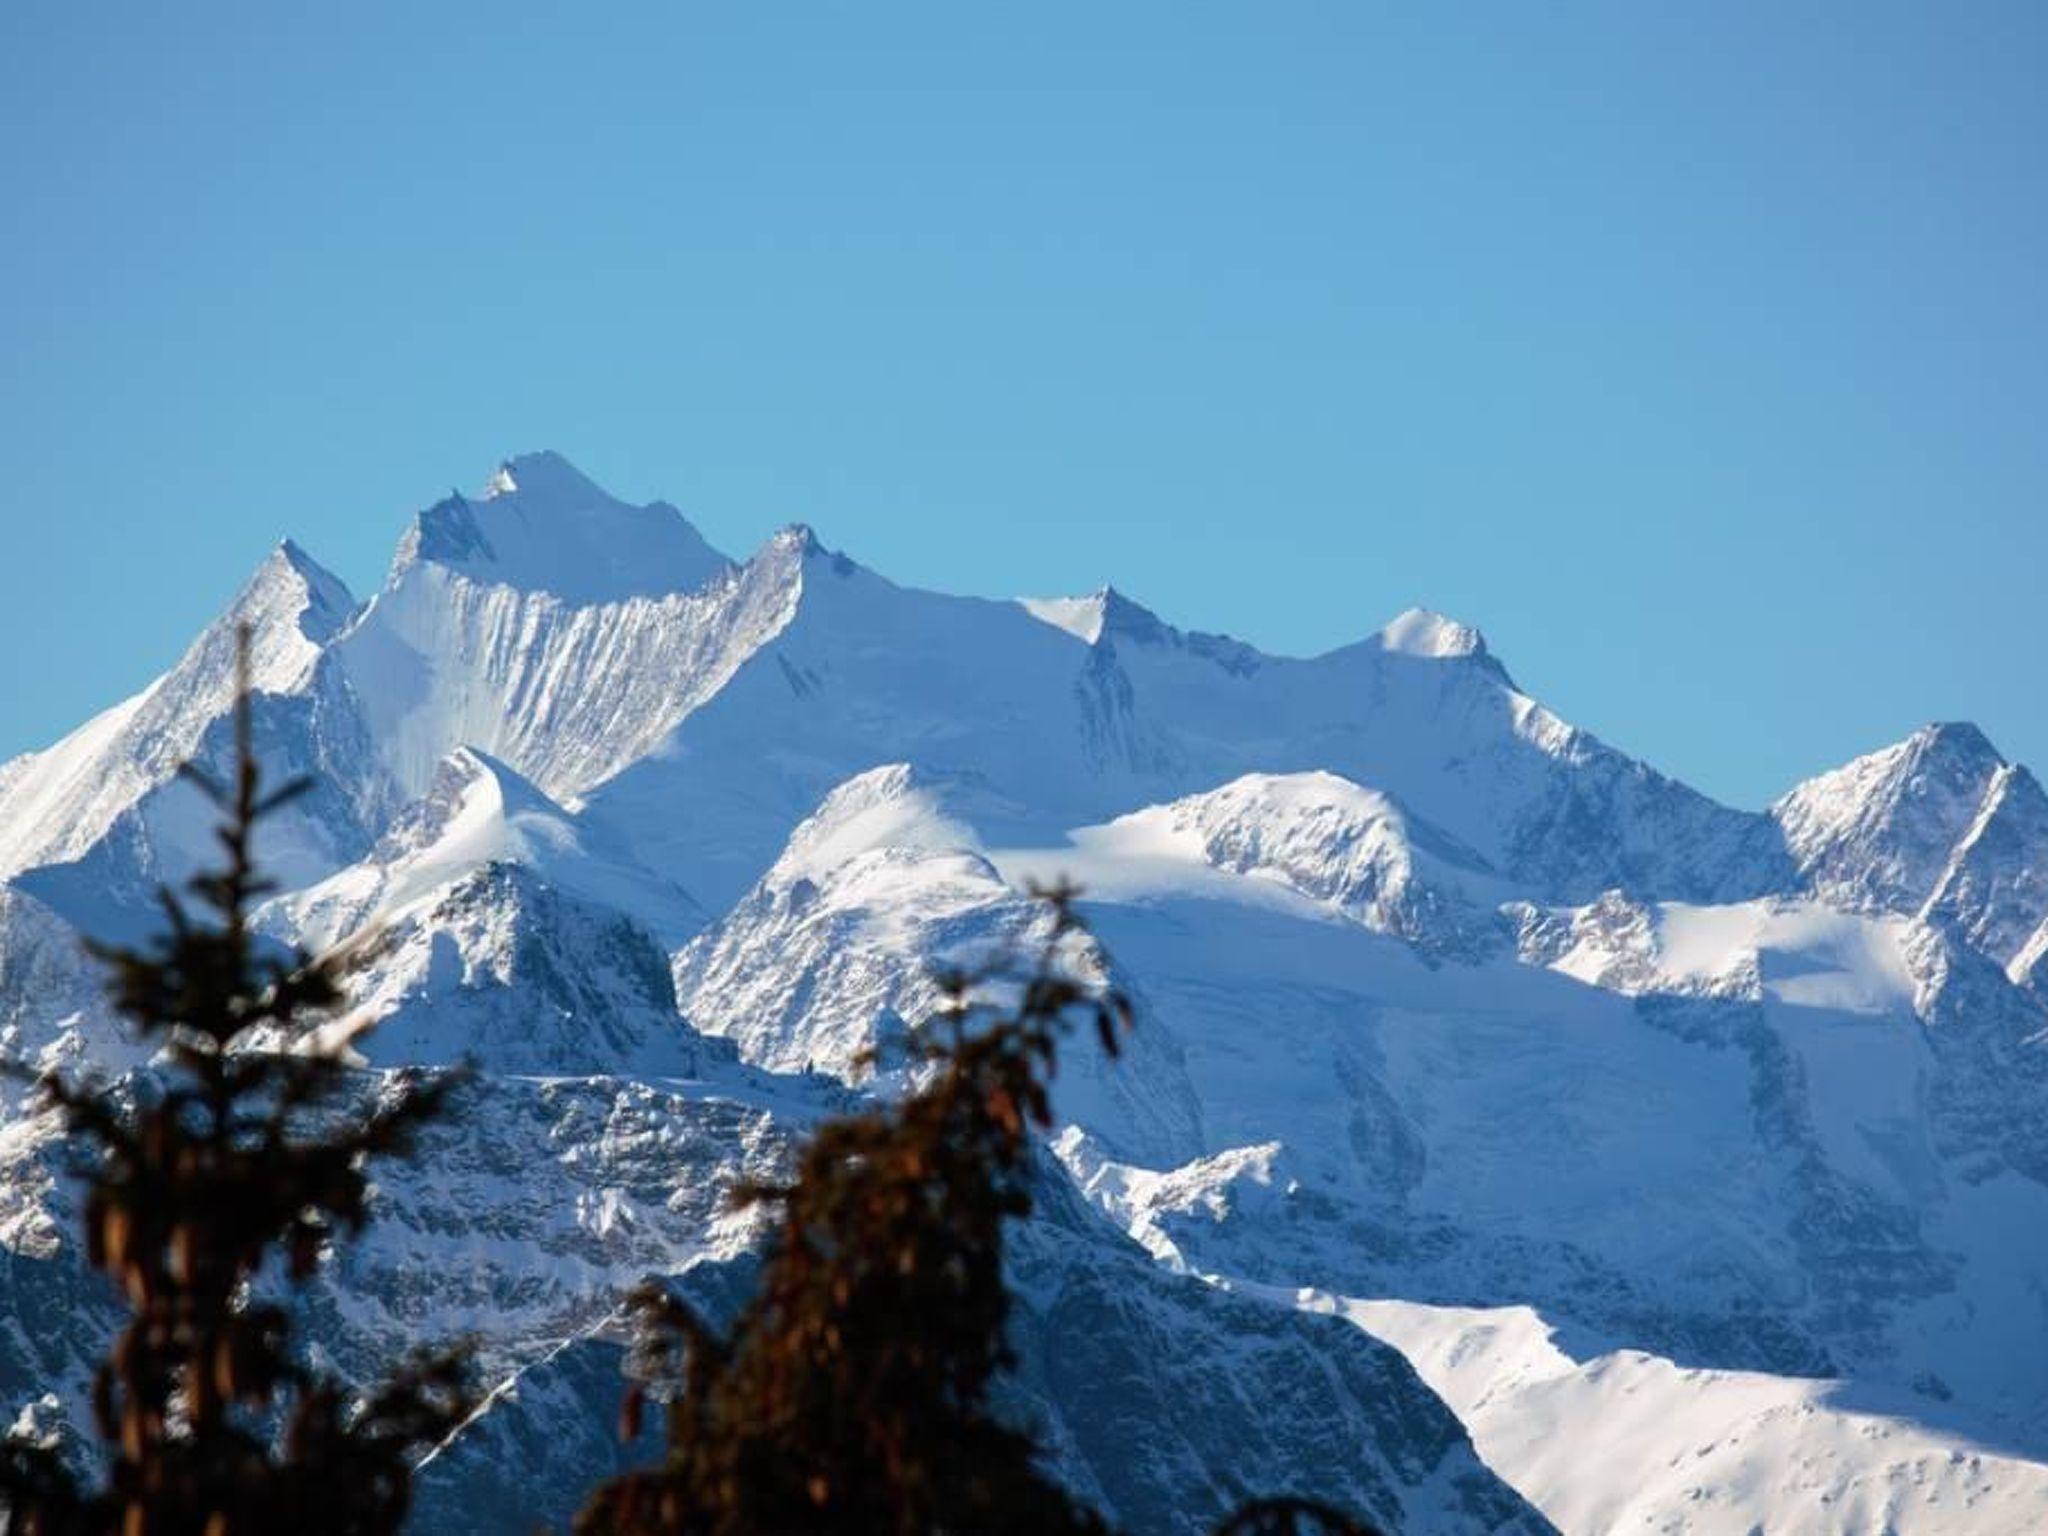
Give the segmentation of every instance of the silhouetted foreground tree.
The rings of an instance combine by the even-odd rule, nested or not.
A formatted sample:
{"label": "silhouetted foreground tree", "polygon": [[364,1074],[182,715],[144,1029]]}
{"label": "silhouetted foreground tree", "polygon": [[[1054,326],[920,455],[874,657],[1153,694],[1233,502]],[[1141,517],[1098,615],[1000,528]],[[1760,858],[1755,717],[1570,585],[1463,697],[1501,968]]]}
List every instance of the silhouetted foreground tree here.
{"label": "silhouetted foreground tree", "polygon": [[169,931],[144,949],[104,949],[117,1006],[144,1038],[163,1046],[165,1070],[128,1093],[48,1075],[42,1089],[98,1151],[84,1210],[86,1255],[115,1282],[131,1313],[93,1380],[93,1413],[110,1452],[104,1485],[84,1489],[52,1452],[15,1441],[0,1449],[0,1490],[7,1530],[43,1536],[238,1536],[394,1532],[405,1518],[413,1463],[460,1424],[468,1409],[467,1366],[461,1350],[418,1355],[366,1399],[305,1366],[292,1351],[286,1310],[251,1298],[251,1285],[275,1256],[294,1284],[313,1275],[331,1238],[360,1229],[366,1217],[366,1158],[406,1152],[415,1129],[442,1109],[450,1078],[395,1077],[366,1109],[346,1102],[346,1068],[334,1054],[288,1050],[311,1022],[331,1015],[342,1000],[340,959],[261,954],[246,925],[251,904],[271,887],[256,873],[250,839],[261,821],[305,788],[298,782],[264,794],[251,746],[245,636],[232,785],[185,770],[222,812],[223,868],[192,879],[189,892],[214,920],[198,923],[175,892],[161,895]]}
{"label": "silhouetted foreground tree", "polygon": [[[1046,892],[1054,922],[1033,966],[941,977],[946,1003],[912,1043],[927,1065],[921,1085],[893,1105],[823,1123],[803,1153],[791,1184],[737,1190],[739,1204],[771,1204],[779,1213],[758,1291],[723,1336],[658,1285],[636,1295],[640,1332],[620,1429],[636,1438],[648,1384],[666,1393],[666,1455],[660,1466],[600,1486],[575,1523],[580,1536],[784,1536],[828,1532],[875,1536],[932,1536],[936,1533],[1100,1533],[1109,1527],[1043,1471],[1037,1445],[990,1413],[990,1386],[1013,1361],[1004,1339],[1009,1301],[1002,1266],[1003,1222],[1029,1213],[1033,1130],[1051,1125],[1048,1091],[1060,1039],[1077,1020],[1089,1021],[1112,1056],[1132,1014],[1120,994],[1094,994],[1067,977],[1061,952],[1080,925],[1069,889]],[[1372,1536],[1367,1527],[1311,1502],[1278,1500],[1245,1506],[1221,1528],[1233,1536]],[[991,1015],[972,1001],[991,982],[1019,987],[1015,1006]]]}
{"label": "silhouetted foreground tree", "polygon": [[[248,931],[250,906],[271,888],[254,869],[253,832],[304,785],[263,792],[251,745],[245,638],[232,785],[186,771],[223,813],[224,867],[189,882],[208,923],[166,889],[167,933],[144,949],[104,949],[118,1008],[161,1051],[161,1067],[126,1090],[48,1075],[42,1089],[98,1154],[84,1208],[85,1253],[123,1295],[131,1314],[93,1380],[93,1416],[109,1448],[104,1483],[85,1488],[52,1450],[15,1440],[0,1444],[0,1522],[25,1536],[322,1536],[396,1531],[408,1511],[413,1466],[468,1416],[468,1366],[462,1350],[419,1354],[366,1399],[304,1364],[291,1347],[289,1313],[254,1294],[273,1261],[294,1284],[312,1277],[329,1242],[367,1219],[367,1159],[407,1152],[416,1130],[442,1110],[453,1079],[394,1074],[362,1108],[338,1055],[292,1047],[342,1005],[345,958],[271,954]],[[1047,893],[1054,921],[1033,966],[944,977],[945,1006],[912,1043],[924,1064],[917,1088],[890,1106],[822,1124],[787,1186],[742,1188],[736,1198],[779,1211],[758,1291],[723,1336],[659,1287],[640,1292],[639,1384],[628,1392],[621,1429],[636,1436],[647,1383],[667,1392],[665,1461],[599,1488],[576,1521],[580,1533],[740,1536],[1106,1533],[1107,1525],[1044,1473],[1034,1441],[990,1413],[991,1385],[1014,1362],[1005,1342],[1004,1221],[1029,1213],[1035,1129],[1052,1124],[1048,1094],[1062,1035],[1086,1019],[1112,1055],[1131,1014],[1120,995],[1090,993],[1062,970],[1062,950],[1080,926],[1068,890]],[[1223,1536],[1373,1536],[1367,1527],[1314,1503],[1279,1499],[1246,1505],[1219,1528]],[[1015,1005],[992,1013],[973,1003],[992,984],[1015,988]]]}

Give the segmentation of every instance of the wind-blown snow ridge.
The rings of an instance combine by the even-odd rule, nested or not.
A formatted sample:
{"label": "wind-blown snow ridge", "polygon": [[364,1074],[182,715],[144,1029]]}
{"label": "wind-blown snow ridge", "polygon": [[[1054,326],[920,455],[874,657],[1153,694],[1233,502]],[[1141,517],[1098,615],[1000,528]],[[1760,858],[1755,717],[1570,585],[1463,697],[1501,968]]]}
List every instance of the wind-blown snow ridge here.
{"label": "wind-blown snow ridge", "polygon": [[[1795,788],[1763,815],[1726,808],[1564,721],[1517,687],[1476,629],[1420,608],[1327,655],[1293,659],[1166,622],[1111,586],[1085,597],[988,601],[900,587],[794,524],[734,564],[663,503],[629,506],[547,453],[520,456],[414,519],[383,588],[365,605],[287,541],[165,676],[48,750],[0,767],[0,1046],[48,1065],[134,1069],[73,929],[154,922],[149,891],[209,855],[209,813],[174,767],[226,764],[236,625],[254,632],[255,741],[268,775],[312,778],[260,851],[287,886],[258,916],[267,934],[314,946],[365,938],[363,1070],[475,1058],[479,1108],[381,1186],[379,1219],[316,1307],[321,1344],[346,1370],[369,1369],[420,1333],[483,1324],[493,1406],[429,1471],[423,1505],[437,1529],[498,1530],[566,1516],[581,1478],[540,1470],[502,1500],[505,1465],[611,1467],[615,1291],[654,1269],[718,1309],[744,1289],[754,1231],[722,1204],[734,1178],[772,1177],[806,1125],[907,1079],[901,1042],[939,1003],[932,973],[1044,937],[1032,884],[1078,876],[1090,929],[1058,958],[1081,981],[1126,989],[1138,1020],[1120,1063],[1079,1042],[1061,1058],[1056,1153],[1015,1253],[1019,1401],[1076,1487],[1136,1532],[1198,1529],[1228,1486],[1325,1492],[1404,1532],[1546,1528],[1497,1472],[1567,1529],[2000,1531],[2038,1518],[2048,1466],[2038,1367],[2048,1339],[2048,795],[1971,726],[1937,725]],[[74,1381],[106,1322],[74,1272],[52,1123],[0,1106],[0,1382]],[[83,1402],[70,1385],[32,1410],[40,1424]]]}

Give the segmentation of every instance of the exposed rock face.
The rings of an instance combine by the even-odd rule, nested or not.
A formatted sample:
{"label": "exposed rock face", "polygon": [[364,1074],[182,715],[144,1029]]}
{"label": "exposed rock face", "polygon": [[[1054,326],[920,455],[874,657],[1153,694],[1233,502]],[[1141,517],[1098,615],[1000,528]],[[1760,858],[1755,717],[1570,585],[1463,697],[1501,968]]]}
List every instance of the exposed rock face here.
{"label": "exposed rock face", "polygon": [[[76,1070],[141,1071],[74,939],[143,931],[153,888],[209,856],[206,808],[173,769],[227,761],[234,628],[253,627],[258,755],[315,783],[261,852],[285,886],[259,915],[266,934],[316,947],[381,934],[360,986],[363,1093],[398,1066],[474,1059],[477,1085],[415,1165],[385,1171],[374,1226],[300,1308],[322,1352],[367,1374],[415,1339],[478,1331],[496,1391],[487,1411],[425,1470],[421,1528],[496,1532],[567,1517],[587,1483],[644,1451],[612,1444],[618,1296],[646,1273],[672,1275],[720,1309],[745,1292],[760,1232],[723,1202],[735,1180],[773,1173],[814,1120],[903,1084],[891,1047],[935,1006],[934,975],[1041,936],[1032,883],[1078,878],[1094,933],[1065,962],[1136,996],[1139,1028],[1117,1064],[1080,1042],[1064,1061],[1038,1213],[1017,1232],[1014,1410],[1040,1427],[1063,1476],[1136,1532],[1197,1531],[1236,1491],[1321,1493],[1402,1531],[1658,1528],[2003,1531],[2048,1520],[2048,1420],[2039,1393],[2048,1248],[2048,795],[1969,726],[1936,726],[1795,789],[1763,816],[1722,807],[1562,721],[1524,694],[1473,628],[1418,609],[1344,650],[1300,660],[1173,627],[1118,591],[1007,604],[901,589],[793,527],[741,564],[713,552],[674,508],[620,504],[553,455],[531,455],[421,514],[367,604],[286,544],[165,678],[48,750],[0,768],[0,1037],[15,1055]],[[11,1097],[0,1117],[0,1411],[75,1448],[86,1369],[109,1319],[68,1249],[73,1192],[53,1126]]]}

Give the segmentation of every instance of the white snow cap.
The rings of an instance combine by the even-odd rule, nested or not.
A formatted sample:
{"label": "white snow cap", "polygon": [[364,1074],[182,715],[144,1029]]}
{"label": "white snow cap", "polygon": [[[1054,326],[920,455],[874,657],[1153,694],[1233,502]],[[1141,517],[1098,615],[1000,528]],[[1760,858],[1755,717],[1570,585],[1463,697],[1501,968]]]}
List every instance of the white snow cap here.
{"label": "white snow cap", "polygon": [[544,451],[515,456],[500,464],[475,502],[457,493],[421,513],[400,548],[394,579],[420,563],[442,567],[475,582],[546,593],[578,606],[697,590],[731,568],[731,562],[709,546],[675,507],[659,501],[636,507],[612,497],[556,452]]}
{"label": "white snow cap", "polygon": [[1485,639],[1477,629],[1430,610],[1417,607],[1404,611],[1382,629],[1376,637],[1382,650],[1394,654],[1434,658],[1488,655]]}
{"label": "white snow cap", "polygon": [[1107,586],[1090,595],[1075,597],[1023,597],[1016,601],[1032,616],[1091,645],[1100,638],[1108,590]]}
{"label": "white snow cap", "polygon": [[1119,634],[1141,641],[1158,641],[1178,634],[1149,609],[1108,583],[1085,597],[1017,598],[1018,604],[1034,617],[1091,645],[1099,643],[1105,633]]}

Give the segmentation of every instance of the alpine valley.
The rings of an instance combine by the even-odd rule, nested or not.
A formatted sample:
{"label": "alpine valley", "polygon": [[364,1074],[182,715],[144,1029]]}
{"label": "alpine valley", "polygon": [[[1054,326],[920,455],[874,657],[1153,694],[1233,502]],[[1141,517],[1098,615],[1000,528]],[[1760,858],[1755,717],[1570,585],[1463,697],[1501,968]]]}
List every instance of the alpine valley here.
{"label": "alpine valley", "polygon": [[[667,505],[628,506],[544,452],[418,514],[367,602],[286,542],[166,675],[49,748],[0,767],[0,1047],[33,1065],[117,1074],[142,1068],[78,939],[133,937],[155,921],[154,891],[210,860],[210,809],[174,770],[228,759],[237,626],[251,626],[256,745],[269,773],[313,777],[258,851],[282,887],[260,914],[265,932],[317,948],[378,933],[361,985],[363,1077],[471,1059],[478,1077],[414,1162],[382,1169],[373,1224],[295,1304],[322,1359],[367,1378],[419,1341],[475,1334],[491,1390],[483,1411],[423,1469],[419,1530],[508,1532],[564,1522],[592,1481],[650,1450],[614,1444],[621,1294],[646,1274],[669,1276],[715,1310],[745,1291],[761,1229],[723,1198],[736,1179],[773,1172],[816,1119],[901,1085],[889,1046],[935,1005],[934,970],[1028,938],[1046,920],[1032,885],[1074,879],[1093,933],[1071,963],[1137,1000],[1131,1048],[1116,1062],[1077,1040],[1063,1064],[1035,1214],[1015,1232],[1012,1403],[1077,1490],[1134,1533],[1192,1532],[1245,1494],[1322,1495],[1395,1531],[2004,1532],[2048,1527],[2048,794],[1970,725],[1937,724],[1791,790],[1765,813],[1729,809],[1572,727],[1524,694],[1475,629],[1417,610],[1343,650],[1297,660],[1169,625],[1120,593],[996,602],[900,588],[794,526],[736,563]],[[16,1427],[90,1454],[84,1392],[113,1311],[72,1248],[77,1183],[59,1127],[13,1087],[0,1124],[0,1405]]]}

